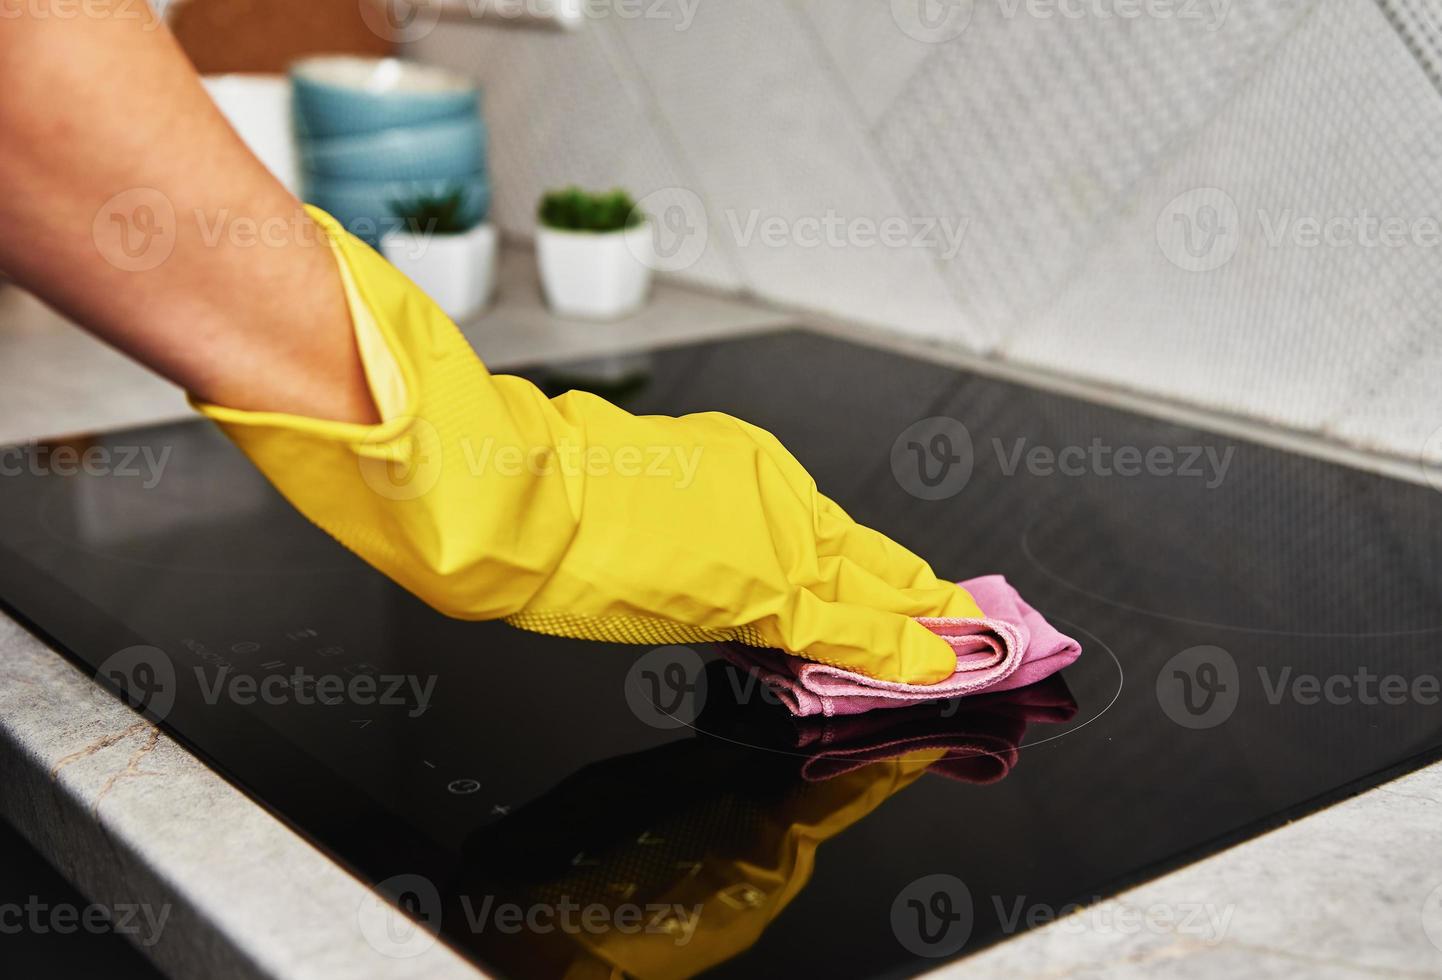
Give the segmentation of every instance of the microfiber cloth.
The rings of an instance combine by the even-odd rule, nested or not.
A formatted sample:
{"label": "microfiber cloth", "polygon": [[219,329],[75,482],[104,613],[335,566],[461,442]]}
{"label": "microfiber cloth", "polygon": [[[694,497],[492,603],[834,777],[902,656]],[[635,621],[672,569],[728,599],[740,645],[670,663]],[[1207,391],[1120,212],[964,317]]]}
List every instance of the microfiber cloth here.
{"label": "microfiber cloth", "polygon": [[1074,663],[1081,653],[1080,644],[1056,630],[1012,588],[1002,575],[975,578],[959,583],[975,600],[984,618],[919,618],[919,622],[947,641],[956,652],[957,669],[948,679],[926,686],[876,680],[832,665],[813,662],[778,651],[730,645],[721,648],[722,656],[758,675],[793,714],[800,717],[855,715],[881,708],[895,708],[926,701],[1011,690],[1036,683]]}
{"label": "microfiber cloth", "polygon": [[894,759],[919,750],[942,748],[946,753],[927,769],[952,780],[986,785],[1004,779],[1016,765],[1024,737],[1030,724],[1060,724],[1073,720],[1078,706],[1061,677],[1053,677],[1030,687],[994,695],[984,695],[966,699],[966,705],[948,713],[940,711],[936,703],[858,716],[796,718],[796,747],[808,753],[801,774],[808,781],[823,781],[879,761]]}

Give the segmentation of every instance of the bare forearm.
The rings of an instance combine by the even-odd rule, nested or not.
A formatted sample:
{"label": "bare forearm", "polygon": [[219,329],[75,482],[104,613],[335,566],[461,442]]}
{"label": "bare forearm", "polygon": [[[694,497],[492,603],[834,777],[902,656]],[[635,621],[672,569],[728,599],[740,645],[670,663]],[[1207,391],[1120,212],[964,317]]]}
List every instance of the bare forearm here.
{"label": "bare forearm", "polygon": [[142,5],[113,5],[108,16],[46,16],[33,0],[0,21],[0,182],[0,268],[80,324],[208,402],[364,422],[373,417],[334,260],[300,205],[254,158],[220,115],[166,29],[149,21]]}

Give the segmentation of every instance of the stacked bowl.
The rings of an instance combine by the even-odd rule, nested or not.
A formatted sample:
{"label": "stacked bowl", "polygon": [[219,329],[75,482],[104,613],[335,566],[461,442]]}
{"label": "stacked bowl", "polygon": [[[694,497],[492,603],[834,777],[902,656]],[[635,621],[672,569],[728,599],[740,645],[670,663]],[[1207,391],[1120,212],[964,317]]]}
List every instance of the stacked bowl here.
{"label": "stacked bowl", "polygon": [[404,213],[416,203],[459,195],[467,218],[477,224],[485,219],[492,194],[486,162],[487,136],[480,110],[480,91],[472,81],[442,69],[392,58],[323,56],[301,60],[291,66],[292,106],[300,160],[302,198],[332,214],[351,232],[375,246],[384,234],[402,227]]}

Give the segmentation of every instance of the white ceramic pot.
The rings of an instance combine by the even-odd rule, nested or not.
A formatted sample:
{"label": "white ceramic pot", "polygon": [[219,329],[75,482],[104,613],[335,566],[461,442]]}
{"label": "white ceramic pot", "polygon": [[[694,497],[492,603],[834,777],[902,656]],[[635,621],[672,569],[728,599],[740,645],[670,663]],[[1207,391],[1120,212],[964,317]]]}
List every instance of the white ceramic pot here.
{"label": "white ceramic pot", "polygon": [[427,294],[455,321],[474,315],[490,302],[496,276],[497,236],[494,224],[483,223],[462,234],[419,234],[403,230],[389,232],[381,240],[381,253]]}
{"label": "white ceramic pot", "polygon": [[611,320],[633,313],[644,305],[649,297],[654,263],[654,244],[652,228],[648,221],[629,229],[606,233],[564,231],[542,226],[537,233],[537,254],[543,290],[551,309],[562,316],[590,319]]}
{"label": "white ceramic pot", "polygon": [[258,158],[289,191],[299,194],[300,186],[297,152],[291,117],[291,83],[285,76],[232,74],[203,77],[202,81],[211,97],[241,138]]}

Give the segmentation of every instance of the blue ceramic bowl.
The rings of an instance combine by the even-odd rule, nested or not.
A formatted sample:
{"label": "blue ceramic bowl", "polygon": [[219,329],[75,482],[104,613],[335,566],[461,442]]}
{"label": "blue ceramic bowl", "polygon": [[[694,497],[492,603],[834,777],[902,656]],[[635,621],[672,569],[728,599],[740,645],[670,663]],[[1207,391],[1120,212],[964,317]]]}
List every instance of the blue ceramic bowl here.
{"label": "blue ceramic bowl", "polygon": [[299,60],[290,67],[293,115],[298,138],[303,142],[412,126],[444,120],[479,117],[481,92],[472,80],[440,68],[393,58],[365,58],[350,56],[322,56]]}
{"label": "blue ceramic bowl", "polygon": [[358,180],[393,180],[447,178],[461,178],[486,170],[486,129],[479,117],[475,115],[433,123],[385,130],[379,132],[302,141],[299,148],[302,168],[314,176]]}
{"label": "blue ceramic bowl", "polygon": [[374,246],[385,233],[398,229],[405,223],[395,209],[419,198],[444,196],[459,187],[463,191],[465,212],[477,222],[484,221],[488,214],[491,197],[489,178],[483,171],[459,178],[377,181],[343,179],[302,173],[303,196],[306,201],[328,212],[353,234]]}

